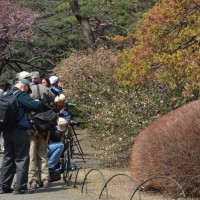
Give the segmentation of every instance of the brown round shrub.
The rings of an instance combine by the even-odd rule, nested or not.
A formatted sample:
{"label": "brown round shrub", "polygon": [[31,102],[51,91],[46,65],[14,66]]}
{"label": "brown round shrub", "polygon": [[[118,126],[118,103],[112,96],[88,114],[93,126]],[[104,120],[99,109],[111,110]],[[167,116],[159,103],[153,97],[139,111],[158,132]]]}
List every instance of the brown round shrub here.
{"label": "brown round shrub", "polygon": [[[131,163],[131,173],[133,178],[139,182],[146,180],[150,177],[157,176],[167,176],[174,179],[182,186],[190,179],[200,174],[200,100],[197,100],[173,111],[159,118],[139,134],[132,148]],[[149,183],[149,187],[173,194],[175,189],[170,182],[166,182],[163,188],[163,183],[161,184],[160,179]],[[191,183],[187,189],[187,193],[192,196],[200,196],[200,178]]]}

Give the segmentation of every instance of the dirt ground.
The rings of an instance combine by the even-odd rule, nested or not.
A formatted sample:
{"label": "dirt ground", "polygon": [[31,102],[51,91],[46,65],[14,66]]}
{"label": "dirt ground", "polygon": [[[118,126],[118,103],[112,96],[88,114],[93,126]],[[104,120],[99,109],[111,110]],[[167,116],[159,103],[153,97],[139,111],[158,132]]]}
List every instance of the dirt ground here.
{"label": "dirt ground", "polygon": [[[138,185],[132,180],[130,175],[129,168],[105,168],[101,166],[101,163],[95,155],[98,153],[90,144],[89,136],[87,130],[83,130],[79,129],[81,130],[77,130],[77,134],[79,141],[80,139],[80,144],[84,153],[84,158],[86,162],[83,162],[83,160],[77,161],[77,165],[78,165],[80,169],[77,174],[72,176],[74,180],[73,181],[77,178],[77,187],[81,187],[83,193],[86,193],[91,195],[96,199],[100,198],[105,199],[121,200],[130,199],[135,189]],[[159,193],[151,192],[145,192],[139,191],[131,198],[134,200],[138,199],[143,200],[173,200],[173,197],[164,196]],[[179,197],[178,200],[184,199],[191,200],[198,200],[191,198],[185,198]],[[85,177],[87,177],[87,181],[84,182]],[[107,187],[103,186],[107,185]]]}

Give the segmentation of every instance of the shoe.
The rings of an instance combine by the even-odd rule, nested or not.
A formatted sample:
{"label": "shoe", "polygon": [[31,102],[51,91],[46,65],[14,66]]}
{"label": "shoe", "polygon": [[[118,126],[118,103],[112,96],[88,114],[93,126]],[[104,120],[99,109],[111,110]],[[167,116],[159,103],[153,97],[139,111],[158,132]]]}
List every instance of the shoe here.
{"label": "shoe", "polygon": [[36,189],[37,187],[37,183],[38,182],[35,181],[31,182],[30,187],[32,189]]}
{"label": "shoe", "polygon": [[45,179],[43,182],[43,188],[48,188],[49,184],[49,181]]}
{"label": "shoe", "polygon": [[50,174],[55,173],[55,168],[49,168],[49,172]]}
{"label": "shoe", "polygon": [[12,193],[13,191],[13,189],[11,188],[0,188],[0,194],[8,193]]}
{"label": "shoe", "polygon": [[27,189],[21,189],[17,190],[13,190],[13,193],[12,191],[13,195],[22,194],[32,194],[33,192],[33,190]]}
{"label": "shoe", "polygon": [[43,187],[43,183],[41,182],[39,182],[38,187],[41,188]]}
{"label": "shoe", "polygon": [[65,171],[61,168],[57,169],[55,169],[55,173],[63,173]]}
{"label": "shoe", "polygon": [[57,174],[59,173],[55,174],[57,173],[50,175],[50,182],[52,182],[56,181],[61,180],[61,174]]}

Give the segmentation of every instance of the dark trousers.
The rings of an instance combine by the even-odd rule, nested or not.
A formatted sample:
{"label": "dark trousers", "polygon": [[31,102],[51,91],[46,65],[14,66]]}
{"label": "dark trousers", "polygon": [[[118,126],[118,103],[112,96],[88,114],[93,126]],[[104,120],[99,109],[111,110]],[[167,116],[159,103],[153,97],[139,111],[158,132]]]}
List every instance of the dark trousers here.
{"label": "dark trousers", "polygon": [[3,134],[4,142],[4,156],[2,162],[0,178],[0,187],[3,188],[11,188],[11,187],[15,173],[16,173],[16,182],[14,186],[14,189],[18,190],[19,189],[27,189],[28,176],[29,158],[30,136],[27,130],[18,129],[14,129],[14,130],[8,132],[4,132]]}

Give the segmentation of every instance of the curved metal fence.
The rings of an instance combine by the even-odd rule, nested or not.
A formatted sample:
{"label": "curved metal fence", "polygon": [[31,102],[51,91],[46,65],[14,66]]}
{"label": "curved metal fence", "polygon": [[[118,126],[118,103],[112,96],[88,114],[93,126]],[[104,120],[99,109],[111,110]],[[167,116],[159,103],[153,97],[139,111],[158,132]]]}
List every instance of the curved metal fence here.
{"label": "curved metal fence", "polygon": [[[88,185],[87,180],[91,173],[97,172],[100,176],[102,178],[99,178],[98,181],[102,180],[103,186],[99,186],[96,190],[98,190],[99,194],[98,198],[101,199],[104,192],[106,193],[106,199],[109,199],[110,193],[112,193],[113,192],[108,190],[108,185],[112,184],[112,182],[116,184],[115,180],[114,182],[113,180],[117,177],[122,177],[126,178],[127,182],[131,184],[133,187],[133,189],[130,195],[127,199],[132,200],[137,198],[139,200],[143,200],[141,193],[143,186],[150,181],[160,179],[164,181],[172,182],[177,189],[178,192],[172,197],[172,200],[191,199],[190,197],[187,197],[186,192],[187,188],[191,186],[191,184],[193,184],[195,180],[200,179],[200,175],[197,176],[188,181],[185,185],[181,186],[176,180],[170,177],[164,176],[159,176],[151,177],[140,183],[139,184],[134,181],[130,175],[123,173],[118,173],[111,176],[107,178],[106,177],[103,172],[104,171],[96,168],[81,168],[77,169],[75,177],[74,188],[76,187],[77,180],[81,170],[84,172],[84,176],[82,179],[82,184],[81,191],[83,194],[85,188],[86,195],[88,192]],[[123,193],[123,189],[121,192]],[[196,198],[199,199],[199,197]]]}

